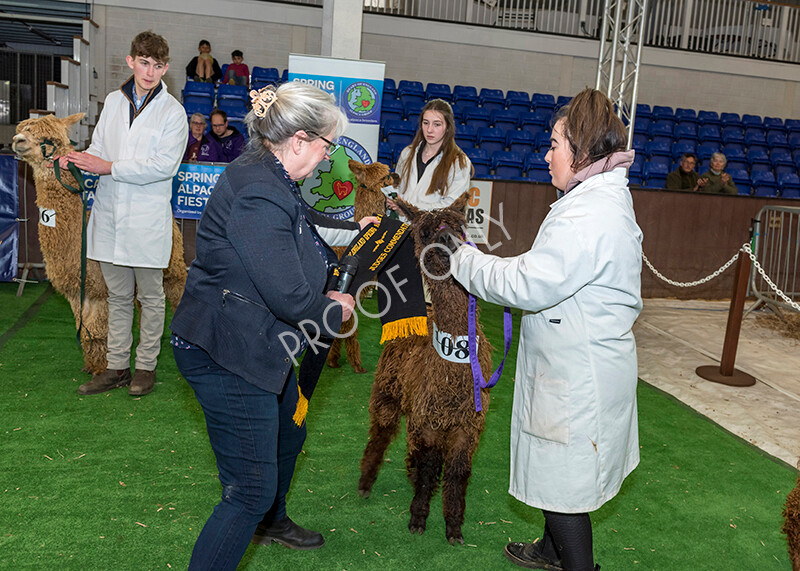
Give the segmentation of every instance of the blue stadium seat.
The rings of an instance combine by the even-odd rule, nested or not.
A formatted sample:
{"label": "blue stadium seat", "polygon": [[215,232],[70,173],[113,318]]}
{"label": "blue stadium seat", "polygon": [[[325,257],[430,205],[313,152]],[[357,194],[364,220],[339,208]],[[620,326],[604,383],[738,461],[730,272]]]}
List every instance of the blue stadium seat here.
{"label": "blue stadium seat", "polygon": [[477,146],[491,154],[498,151],[505,151],[505,134],[502,130],[489,127],[482,127],[477,130]]}
{"label": "blue stadium seat", "polygon": [[493,126],[504,131],[516,130],[519,120],[519,115],[517,111],[504,109],[502,110],[493,110],[491,113],[491,121]]}
{"label": "blue stadium seat", "polygon": [[229,127],[234,127],[244,136],[245,140],[249,139],[248,131],[246,125],[241,121],[228,119],[228,123]]}
{"label": "blue stadium seat", "polygon": [[273,67],[267,68],[255,66],[251,69],[251,82],[257,82],[267,84],[279,84],[281,79],[281,75],[278,69]]}
{"label": "blue stadium seat", "polygon": [[391,166],[393,160],[392,147],[388,142],[384,141],[380,141],[378,145],[378,161]]}
{"label": "blue stadium seat", "polygon": [[550,141],[551,133],[550,131],[543,131],[535,134],[535,147],[538,152],[546,152],[549,150],[551,143]]}
{"label": "blue stadium seat", "polygon": [[646,117],[641,117],[641,118],[637,116],[635,119],[634,128],[634,134],[643,134],[649,136],[649,130],[651,122],[651,119]]}
{"label": "blue stadium seat", "polygon": [[791,149],[796,150],[800,149],[800,131],[794,132],[790,132],[787,138]]}
{"label": "blue stadium seat", "polygon": [[474,178],[484,178],[490,174],[490,166],[491,166],[489,153],[482,149],[465,149],[464,151],[472,163],[474,170]]}
{"label": "blue stadium seat", "polygon": [[530,131],[524,130],[515,130],[513,131],[508,131],[506,135],[506,144],[510,151],[517,152],[524,155],[535,150],[535,136]]}
{"label": "blue stadium seat", "polygon": [[522,176],[523,168],[523,156],[517,152],[507,151],[494,152],[491,161],[491,167],[495,172],[495,174],[504,179],[508,179],[512,177],[518,177]]}
{"label": "blue stadium seat", "polygon": [[787,193],[793,195],[792,198],[800,197],[800,176],[795,172],[778,174],[777,181],[777,185],[782,197],[787,197]]}
{"label": "blue stadium seat", "polygon": [[285,83],[288,82],[289,75],[289,71],[288,69],[284,69],[281,74],[281,80],[280,78],[281,83]]}
{"label": "blue stadium seat", "polygon": [[476,88],[472,86],[455,85],[453,88],[453,102],[474,106],[477,106],[478,102],[478,94]]}
{"label": "blue stadium seat", "polygon": [[489,127],[491,120],[490,112],[486,109],[478,107],[469,107],[464,110],[463,119],[464,124],[479,128]]}
{"label": "blue stadium seat", "polygon": [[645,134],[635,133],[632,139],[632,147],[637,153],[644,154],[646,144],[649,143],[649,136]]}
{"label": "blue stadium seat", "polygon": [[794,167],[794,161],[790,152],[784,148],[775,148],[770,151],[769,155],[770,161],[773,167],[784,166]]}
{"label": "blue stadium seat", "polygon": [[390,78],[384,78],[383,85],[383,92],[384,96],[388,94],[393,97],[391,98],[396,98],[397,94],[397,88],[395,80]]}
{"label": "blue stadium seat", "polygon": [[694,109],[682,108],[676,108],[674,115],[675,119],[678,123],[682,122],[686,122],[696,124],[698,121],[697,114]]}
{"label": "blue stadium seat", "polygon": [[795,133],[800,132],[800,119],[786,119],[784,123],[784,128],[790,133]]}
{"label": "blue stadium seat", "polygon": [[727,144],[734,143],[744,144],[744,134],[742,128],[737,126],[727,126],[722,128],[721,136],[723,143],[727,145]]}
{"label": "blue stadium seat", "polygon": [[237,99],[223,99],[218,103],[218,108],[226,113],[229,119],[244,119],[248,111],[244,101]]}
{"label": "blue stadium seat", "polygon": [[720,130],[718,125],[702,125],[698,130],[698,142],[701,144],[714,144],[718,145],[722,142]]}
{"label": "blue stadium seat", "polygon": [[729,126],[733,126],[742,127],[741,119],[739,115],[735,113],[724,112],[720,114],[720,119],[722,127]]}
{"label": "blue stadium seat", "polygon": [[693,143],[697,141],[697,127],[692,123],[684,123],[676,124],[673,130],[673,136],[676,142],[683,143]]}
{"label": "blue stadium seat", "polygon": [[519,123],[520,129],[529,132],[534,136],[538,133],[548,130],[548,125],[549,118],[545,113],[539,112],[520,113]]}
{"label": "blue stadium seat", "polygon": [[550,182],[549,166],[545,159],[546,153],[533,152],[525,155],[523,168],[528,177],[540,182]]}
{"label": "blue stadium seat", "polygon": [[696,144],[688,142],[680,143],[682,142],[677,142],[672,144],[671,152],[673,160],[679,160],[682,155],[687,153],[696,154]]}
{"label": "blue stadium seat", "polygon": [[673,122],[669,120],[659,119],[653,121],[650,126],[649,133],[651,139],[667,142],[671,145],[673,141]]}
{"label": "blue stadium seat", "polygon": [[558,109],[570,103],[573,97],[569,96],[559,96],[556,100],[555,110],[556,109]]}
{"label": "blue stadium seat", "polygon": [[453,98],[451,87],[447,84],[437,83],[428,83],[425,90],[425,96],[426,100],[435,99],[441,99],[450,102]]}
{"label": "blue stadium seat", "polygon": [[531,96],[526,92],[509,90],[506,94],[506,99],[505,101],[507,110],[517,111],[518,113],[529,112],[531,109]]}
{"label": "blue stadium seat", "polygon": [[455,141],[458,146],[464,150],[474,148],[475,146],[477,136],[477,132],[476,128],[470,125],[455,125]]}
{"label": "blue stadium seat", "polygon": [[662,162],[654,162],[650,161],[645,163],[642,172],[643,186],[647,188],[664,188],[666,176],[669,173],[670,165]]}
{"label": "blue stadium seat", "polygon": [[765,116],[763,119],[763,129],[774,129],[779,130],[786,131],[783,119],[777,117],[773,117]]}
{"label": "blue stadium seat", "polygon": [[770,149],[781,148],[787,149],[787,150],[791,148],[788,141],[786,135],[782,132],[772,130],[768,130],[766,136],[767,145]]}
{"label": "blue stadium seat", "polygon": [[642,170],[645,163],[645,158],[642,154],[636,153],[632,164],[629,168],[629,175],[635,175],[641,177]]}
{"label": "blue stadium seat", "polygon": [[754,196],[769,197],[773,197],[777,195],[777,184],[774,175],[771,171],[758,171],[754,172],[751,172],[751,181]]}
{"label": "blue stadium seat", "polygon": [[203,114],[208,121],[210,113],[213,109],[213,103],[208,99],[200,101],[192,101],[184,104],[185,111],[188,119],[195,113],[199,113]]}
{"label": "blue stadium seat", "polygon": [[738,160],[745,161],[745,154],[741,147],[737,146],[729,145],[723,147],[720,152],[724,154],[728,160]]}
{"label": "blue stadium seat", "polygon": [[699,125],[715,125],[719,127],[721,124],[720,118],[718,113],[713,111],[706,111],[700,110],[697,115]]}
{"label": "blue stadium seat", "polygon": [[451,103],[451,106],[456,124],[463,123],[463,113],[465,109],[469,107],[469,105]]}
{"label": "blue stadium seat", "polygon": [[405,80],[401,80],[397,86],[398,99],[404,103],[414,101],[424,103],[425,97],[425,91],[422,83],[418,81]]}
{"label": "blue stadium seat", "polygon": [[700,161],[702,161],[710,158],[711,155],[719,150],[719,145],[715,143],[700,143],[696,148],[696,153]]}
{"label": "blue stadium seat", "polygon": [[748,114],[744,114],[741,119],[742,121],[742,126],[746,128],[749,127],[760,127],[763,125],[763,121],[762,117],[756,115]]}
{"label": "blue stadium seat", "polygon": [[737,187],[738,194],[743,195],[749,195],[752,189],[751,188],[750,176],[746,168],[726,168],[726,172],[730,175],[734,183]]}
{"label": "blue stadium seat", "polygon": [[652,106],[652,113],[651,118],[654,120],[668,120],[674,122],[675,120],[675,113],[672,107],[666,106],[657,106]]}
{"label": "blue stadium seat", "polygon": [[381,103],[381,113],[380,122],[383,127],[387,121],[402,120],[404,111],[402,103],[393,99],[384,99]]}
{"label": "blue stadium seat", "polygon": [[491,111],[505,109],[505,97],[501,89],[482,88],[479,93],[479,102],[480,106]]}
{"label": "blue stadium seat", "polygon": [[401,100],[403,109],[403,118],[417,126],[420,115],[424,106],[423,102],[416,99],[415,97],[411,99]]}
{"label": "blue stadium seat", "polygon": [[657,141],[653,140],[645,144],[645,155],[649,158],[656,156],[672,157],[672,149],[671,151],[672,144],[665,141]]}
{"label": "blue stadium seat", "polygon": [[748,128],[744,134],[744,144],[746,147],[759,146],[767,148],[765,136],[763,130],[759,128]]}
{"label": "blue stadium seat", "polygon": [[218,89],[217,94],[217,100],[230,99],[236,99],[245,102],[248,100],[246,87],[241,85],[235,85],[221,84]]}
{"label": "blue stadium seat", "polygon": [[556,107],[556,101],[554,96],[550,94],[533,93],[531,99],[531,104],[533,111],[546,111],[552,113]]}
{"label": "blue stadium seat", "polygon": [[184,104],[191,103],[189,104],[200,103],[205,104],[210,102],[213,105],[215,94],[215,89],[214,84],[210,83],[202,82],[187,81],[183,90],[183,100]]}
{"label": "blue stadium seat", "polygon": [[759,164],[763,164],[768,165],[771,170],[772,166],[768,156],[767,152],[761,149],[752,149],[747,151],[746,156],[747,161],[751,168],[752,169],[754,165]]}
{"label": "blue stadium seat", "polygon": [[385,124],[384,130],[385,136],[387,141],[394,149],[396,145],[401,144],[405,146],[411,143],[416,132],[416,125],[406,121],[390,121]]}
{"label": "blue stadium seat", "polygon": [[400,142],[392,145],[392,161],[393,165],[396,165],[403,151],[408,145],[408,143]]}
{"label": "blue stadium seat", "polygon": [[637,103],[636,108],[636,113],[635,120],[637,121],[641,118],[645,118],[649,119],[652,115],[652,111],[649,105]]}

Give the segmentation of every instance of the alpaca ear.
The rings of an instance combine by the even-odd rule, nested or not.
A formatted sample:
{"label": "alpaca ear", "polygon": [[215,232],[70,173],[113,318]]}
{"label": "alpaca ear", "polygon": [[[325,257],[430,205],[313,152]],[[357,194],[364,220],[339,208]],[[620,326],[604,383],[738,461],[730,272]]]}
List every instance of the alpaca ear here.
{"label": "alpaca ear", "polygon": [[395,202],[401,210],[403,214],[408,220],[413,222],[414,219],[420,214],[420,210],[414,206],[400,198],[396,198]]}
{"label": "alpaca ear", "polygon": [[401,179],[399,174],[395,172],[393,172],[388,175],[389,181],[389,182],[393,187],[398,188],[400,184]]}
{"label": "alpaca ear", "polygon": [[63,124],[67,127],[77,123],[84,117],[85,113],[78,113],[67,116],[61,120]]}
{"label": "alpaca ear", "polygon": [[469,199],[470,194],[469,192],[465,192],[448,207],[448,209],[462,214],[465,212],[468,199]]}

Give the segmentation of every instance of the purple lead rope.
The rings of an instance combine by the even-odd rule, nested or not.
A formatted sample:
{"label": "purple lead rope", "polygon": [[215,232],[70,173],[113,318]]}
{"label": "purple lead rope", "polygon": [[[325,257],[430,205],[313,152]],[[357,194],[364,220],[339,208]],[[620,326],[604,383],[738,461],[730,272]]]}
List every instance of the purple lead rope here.
{"label": "purple lead rope", "polygon": [[[475,409],[477,413],[482,410],[481,397],[481,389],[494,387],[502,374],[506,358],[510,349],[513,333],[513,329],[511,311],[509,307],[504,307],[504,355],[503,359],[488,381],[484,380],[477,354],[477,327],[476,320],[477,298],[469,293],[468,324],[468,338],[469,358],[473,376]],[[475,245],[467,241],[469,245]]]}

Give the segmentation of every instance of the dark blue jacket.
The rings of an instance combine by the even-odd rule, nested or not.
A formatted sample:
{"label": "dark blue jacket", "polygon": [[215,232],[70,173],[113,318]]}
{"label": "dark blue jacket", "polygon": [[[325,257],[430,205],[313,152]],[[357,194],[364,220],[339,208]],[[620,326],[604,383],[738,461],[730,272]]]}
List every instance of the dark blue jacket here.
{"label": "dark blue jacket", "polygon": [[313,329],[338,331],[341,324],[341,306],[324,295],[328,278],[326,266],[298,198],[271,155],[254,164],[247,153],[228,166],[219,178],[204,210],[196,235],[196,257],[190,268],[184,293],[170,326],[173,332],[187,341],[203,348],[219,365],[270,392],[280,393],[301,344],[296,341],[304,339],[298,325],[305,319],[314,322],[305,328],[313,338]]}

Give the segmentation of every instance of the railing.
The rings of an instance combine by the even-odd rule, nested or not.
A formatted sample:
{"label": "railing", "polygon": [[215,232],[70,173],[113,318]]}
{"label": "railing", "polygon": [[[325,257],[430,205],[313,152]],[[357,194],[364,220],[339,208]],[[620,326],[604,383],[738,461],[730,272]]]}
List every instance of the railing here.
{"label": "railing", "polygon": [[[793,302],[800,302],[800,207],[764,206],[758,214],[753,249],[765,272],[779,289]],[[759,300],[748,312],[762,304],[772,307],[793,310],[792,306],[778,296],[760,274],[754,271],[750,279],[750,291]]]}
{"label": "railing", "polygon": [[47,82],[61,80],[61,66],[59,57],[48,54],[29,53],[7,50],[0,50],[0,124],[14,124],[29,117],[28,112],[30,108],[43,109],[47,108]]}
{"label": "railing", "polygon": [[[800,63],[800,7],[747,0],[652,0],[645,21],[644,46],[686,49],[699,52],[750,57],[789,62]],[[604,0],[364,0],[364,12],[420,18],[591,38],[598,38],[603,10]],[[299,4],[321,5],[323,0],[294,0]]]}

